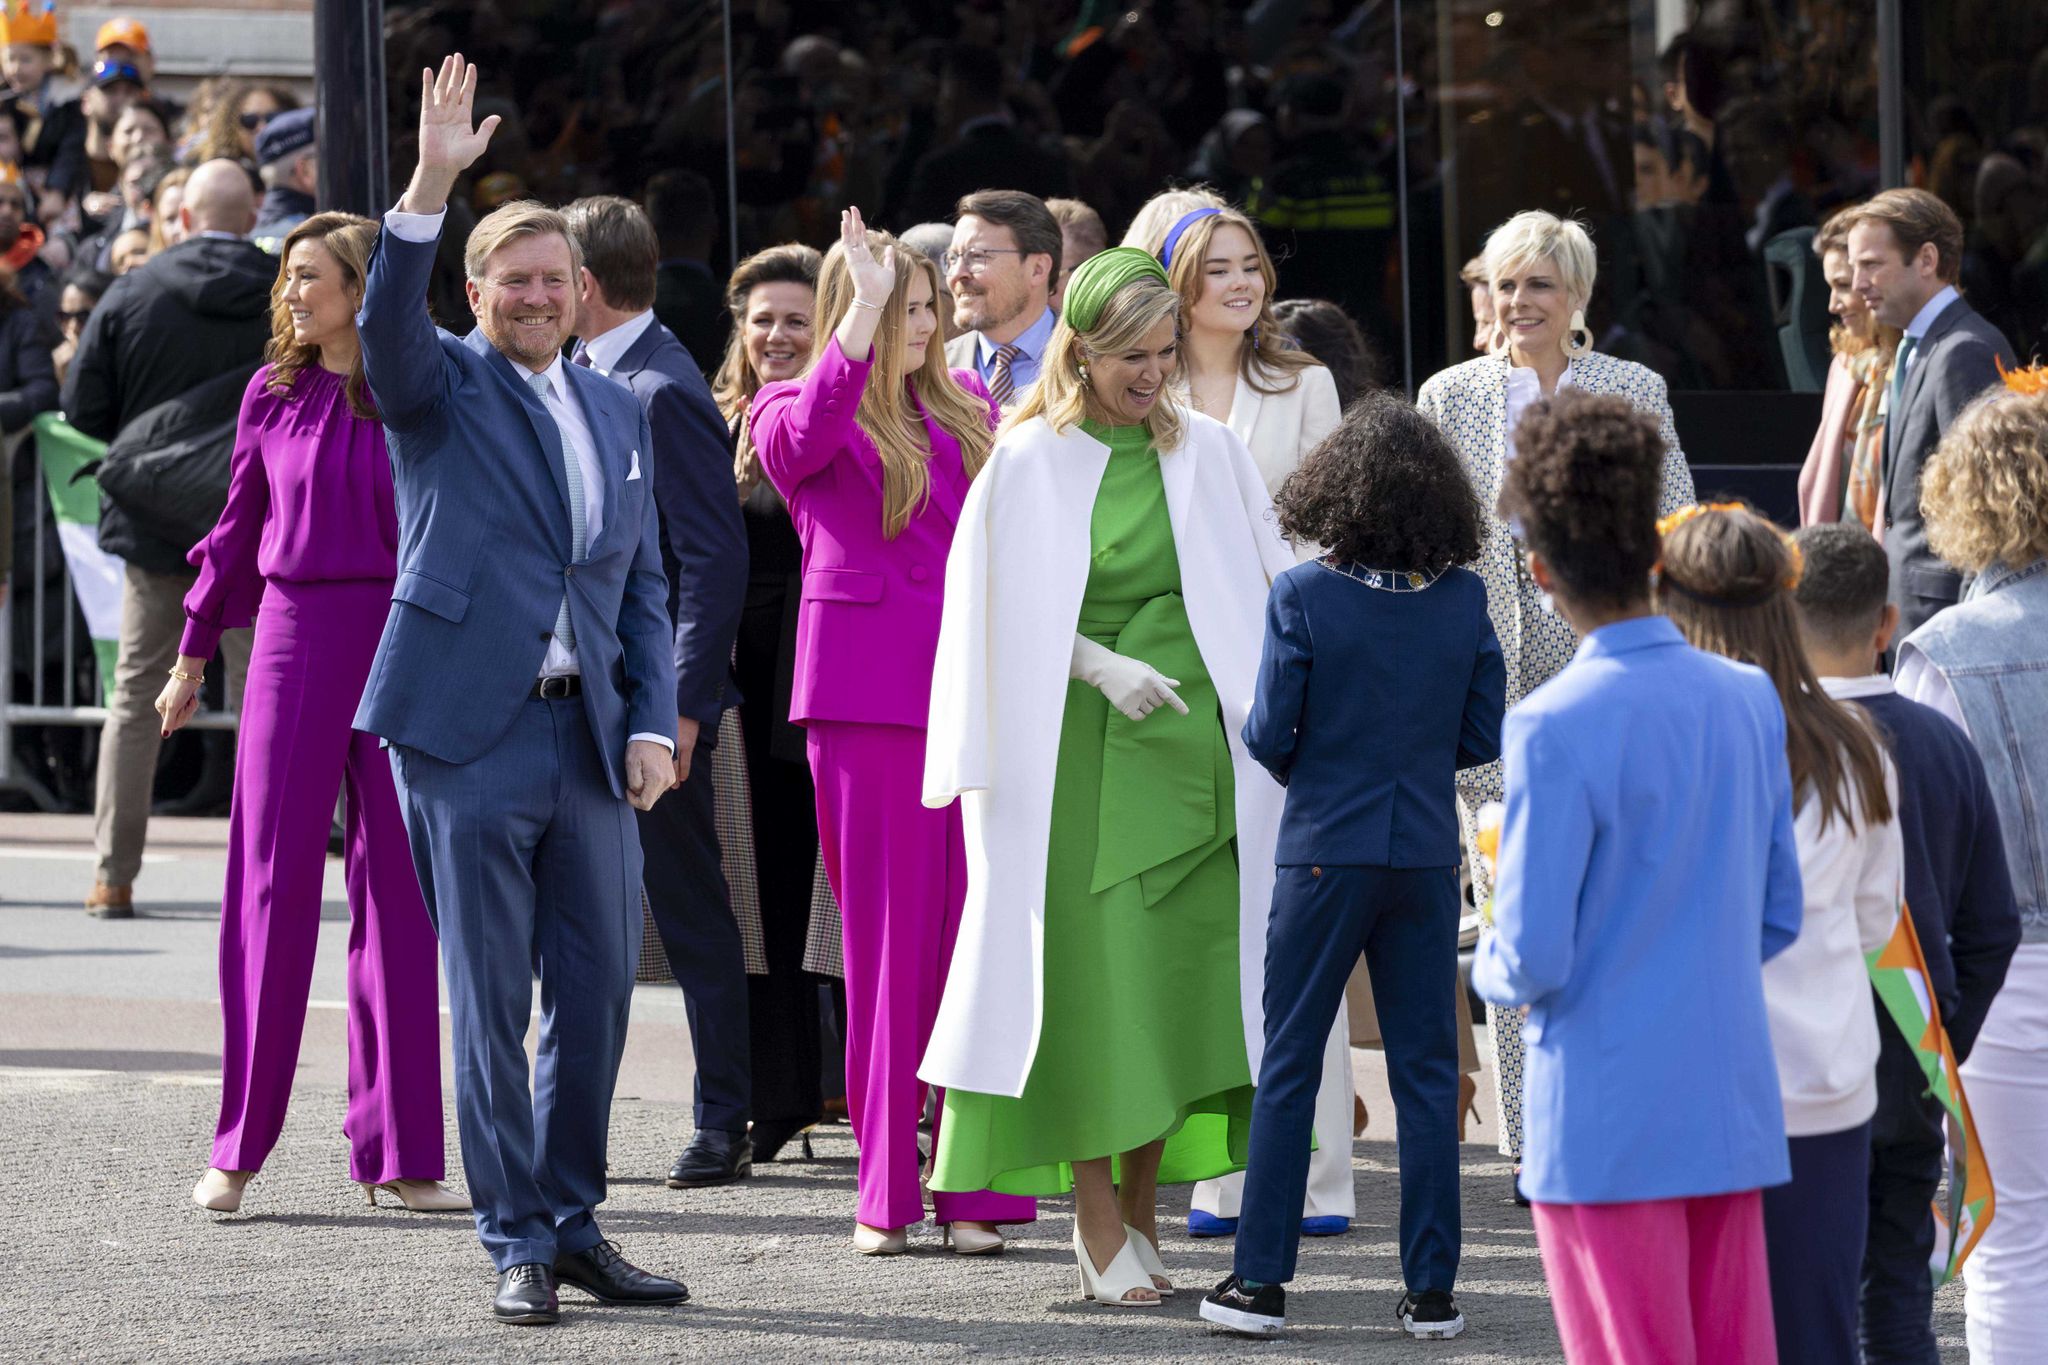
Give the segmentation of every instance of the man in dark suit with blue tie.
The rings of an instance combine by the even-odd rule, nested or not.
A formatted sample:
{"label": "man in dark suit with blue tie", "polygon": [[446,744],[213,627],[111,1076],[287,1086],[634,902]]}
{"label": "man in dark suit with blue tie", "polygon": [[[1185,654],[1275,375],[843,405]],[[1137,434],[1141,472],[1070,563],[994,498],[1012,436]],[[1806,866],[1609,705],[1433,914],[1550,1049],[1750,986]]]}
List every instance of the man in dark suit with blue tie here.
{"label": "man in dark suit with blue tie", "polygon": [[1965,231],[1953,211],[1937,196],[1919,189],[1895,189],[1879,194],[1852,212],[1846,243],[1855,287],[1880,322],[1904,332],[1890,379],[1883,454],[1883,540],[1890,564],[1892,600],[1900,611],[1899,639],[1960,598],[1962,576],[1931,551],[1920,509],[1920,486],[1924,466],[1961,409],[1987,388],[2000,382],[1998,365],[2014,366],[2013,352],[2001,333],[1958,294]]}
{"label": "man in dark suit with blue tie", "polygon": [[[684,1286],[633,1268],[599,1230],[593,1209],[605,1197],[607,1127],[640,943],[642,852],[632,810],[645,810],[677,783],[675,677],[645,416],[624,387],[562,361],[561,346],[572,325],[579,265],[562,215],[529,201],[505,206],[478,223],[465,248],[466,292],[479,326],[467,339],[436,331],[424,302],[450,188],[485,147],[499,119],[471,127],[476,72],[457,54],[424,76],[418,169],[378,237],[358,320],[367,377],[388,437],[399,518],[399,569],[392,607],[355,725],[388,741],[419,877],[442,944],[453,1029],[459,1133],[478,1234],[499,1272],[494,1311],[502,1321],[535,1325],[557,1321],[557,1276],[606,1303],[680,1303]],[[536,971],[540,980],[539,1042],[530,1096],[524,1042]]]}
{"label": "man in dark suit with blue tie", "polygon": [[646,413],[653,443],[651,470],[674,635],[682,785],[639,816],[648,900],[672,971],[683,991],[696,1064],[693,1138],[668,1175],[671,1188],[723,1185],[751,1173],[751,1095],[748,986],[742,947],[721,864],[710,762],[722,711],[738,701],[727,682],[745,589],[748,559],[727,428],[689,351],[653,313],[660,245],[648,216],[635,202],[615,195],[576,200],[563,211],[583,261],[574,362],[625,384]]}

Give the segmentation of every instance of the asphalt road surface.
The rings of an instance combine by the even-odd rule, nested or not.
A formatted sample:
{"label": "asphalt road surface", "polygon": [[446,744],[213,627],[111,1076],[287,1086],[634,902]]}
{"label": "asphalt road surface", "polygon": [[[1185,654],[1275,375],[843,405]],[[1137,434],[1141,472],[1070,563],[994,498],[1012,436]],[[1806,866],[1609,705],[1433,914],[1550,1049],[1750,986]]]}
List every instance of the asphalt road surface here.
{"label": "asphalt road surface", "polygon": [[[950,1358],[1111,1360],[1320,1359],[1353,1361],[1512,1362],[1561,1360],[1528,1214],[1507,1200],[1508,1168],[1492,1147],[1490,1082],[1464,1152],[1464,1237],[1458,1296],[1469,1330],[1450,1343],[1409,1342],[1400,1330],[1392,1111],[1378,1054],[1353,1054],[1374,1124],[1353,1150],[1360,1216],[1347,1236],[1305,1243],[1285,1340],[1261,1344],[1214,1333],[1195,1314],[1200,1292],[1228,1272],[1229,1244],[1185,1237],[1186,1187],[1162,1193],[1165,1258],[1183,1292],[1163,1308],[1109,1311],[1077,1300],[1068,1201],[1051,1201],[1000,1257],[966,1259],[942,1250],[927,1224],[905,1258],[867,1259],[850,1252],[855,1149],[846,1127],[818,1129],[813,1155],[764,1166],[737,1187],[678,1193],[661,1180],[689,1133],[690,1049],[675,987],[640,986],[612,1124],[612,1192],[599,1218],[632,1261],[688,1282],[693,1302],[675,1309],[605,1309],[566,1289],[559,1328],[505,1328],[488,1316],[492,1277],[467,1217],[371,1209],[348,1179],[341,1129],[346,1048],[341,982],[347,923],[337,863],[331,861],[318,964],[292,1111],[278,1147],[236,1217],[208,1215],[189,1203],[188,1190],[205,1166],[219,1086],[215,941],[225,828],[221,821],[155,821],[133,921],[97,922],[77,909],[91,872],[89,820],[0,815],[0,1206],[11,1211],[15,1310],[0,1316],[0,1361],[596,1360],[600,1359],[877,1360]],[[1960,1287],[1949,1287],[1936,1303],[1944,1361],[1963,1362]],[[451,1175],[460,1171],[450,1102],[447,1120]]]}

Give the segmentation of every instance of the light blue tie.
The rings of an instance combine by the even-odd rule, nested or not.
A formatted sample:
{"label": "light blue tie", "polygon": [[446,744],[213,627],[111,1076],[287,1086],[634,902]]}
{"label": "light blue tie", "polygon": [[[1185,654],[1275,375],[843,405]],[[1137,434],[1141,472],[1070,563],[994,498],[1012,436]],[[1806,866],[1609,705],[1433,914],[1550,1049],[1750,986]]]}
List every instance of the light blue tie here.
{"label": "light blue tie", "polygon": [[1917,339],[1908,334],[1903,336],[1896,354],[1893,367],[1890,411],[1896,415],[1901,401],[1911,358],[1917,346]]}
{"label": "light blue tie", "polygon": [[[549,412],[546,428],[553,432],[565,475],[572,534],[572,561],[579,561],[584,557],[586,546],[586,496],[580,470],[580,462],[572,442],[567,439]],[[575,643],[567,596],[565,591],[554,626],[554,635],[566,650],[574,650]],[[528,375],[527,382],[544,407],[552,386],[545,372]]]}

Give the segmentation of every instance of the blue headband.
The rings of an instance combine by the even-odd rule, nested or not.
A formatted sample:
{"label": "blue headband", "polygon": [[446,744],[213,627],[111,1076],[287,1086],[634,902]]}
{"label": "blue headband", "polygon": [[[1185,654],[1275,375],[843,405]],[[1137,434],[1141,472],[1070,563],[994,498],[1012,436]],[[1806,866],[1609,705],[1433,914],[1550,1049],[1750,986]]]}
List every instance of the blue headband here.
{"label": "blue headband", "polygon": [[1202,207],[1191,211],[1180,218],[1172,227],[1166,237],[1158,258],[1162,267],[1170,269],[1173,252],[1180,238],[1197,220],[1222,213],[1219,207]]}

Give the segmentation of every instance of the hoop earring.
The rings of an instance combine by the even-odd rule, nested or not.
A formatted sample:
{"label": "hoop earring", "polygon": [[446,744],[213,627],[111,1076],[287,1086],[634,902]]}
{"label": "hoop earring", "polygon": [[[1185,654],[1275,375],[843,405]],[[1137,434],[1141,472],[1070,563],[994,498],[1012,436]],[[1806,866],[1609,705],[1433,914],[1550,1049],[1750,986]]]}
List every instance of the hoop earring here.
{"label": "hoop earring", "polygon": [[1561,344],[1561,348],[1568,360],[1580,358],[1593,351],[1594,337],[1587,327],[1584,310],[1574,310],[1571,320],[1571,329]]}

